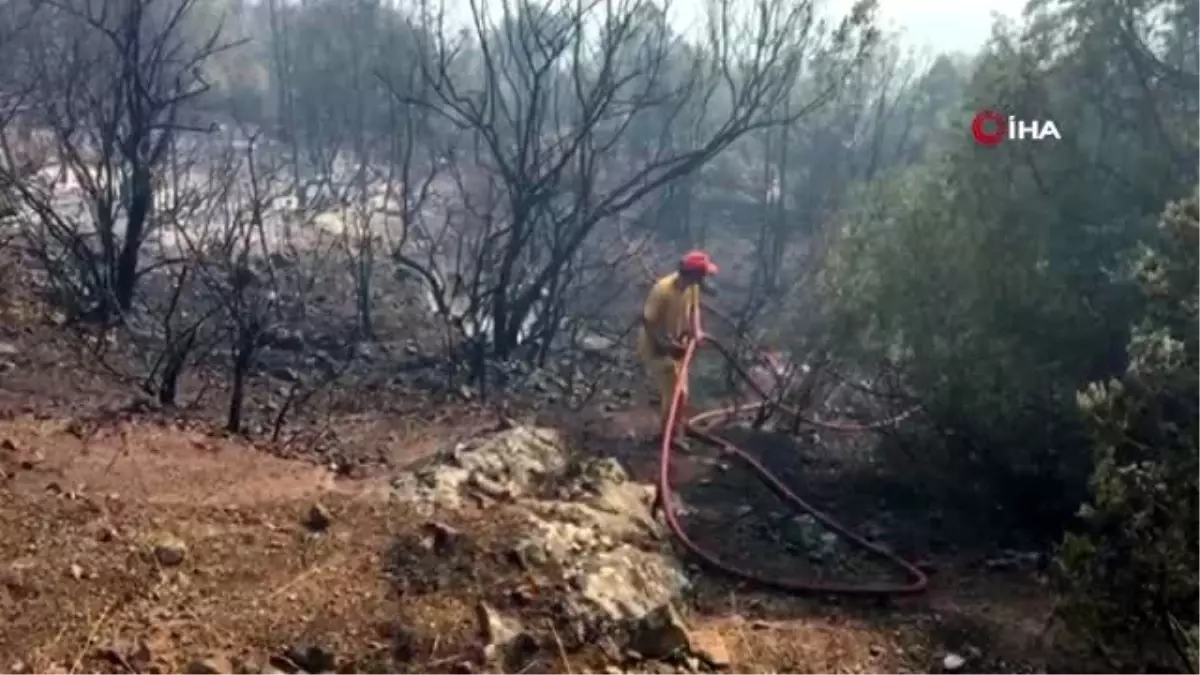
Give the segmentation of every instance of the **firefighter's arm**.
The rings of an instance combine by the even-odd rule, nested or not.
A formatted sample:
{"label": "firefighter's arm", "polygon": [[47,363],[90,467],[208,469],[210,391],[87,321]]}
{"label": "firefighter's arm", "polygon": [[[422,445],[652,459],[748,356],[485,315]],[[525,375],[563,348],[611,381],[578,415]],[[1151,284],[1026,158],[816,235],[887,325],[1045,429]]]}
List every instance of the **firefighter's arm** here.
{"label": "firefighter's arm", "polygon": [[701,286],[697,285],[688,290],[688,334],[684,337],[691,338],[695,338],[700,334],[699,325]]}
{"label": "firefighter's arm", "polygon": [[647,334],[652,340],[657,351],[664,354],[673,352],[676,346],[674,339],[669,333],[663,319],[665,308],[665,299],[656,289],[652,289],[643,308],[642,322]]}

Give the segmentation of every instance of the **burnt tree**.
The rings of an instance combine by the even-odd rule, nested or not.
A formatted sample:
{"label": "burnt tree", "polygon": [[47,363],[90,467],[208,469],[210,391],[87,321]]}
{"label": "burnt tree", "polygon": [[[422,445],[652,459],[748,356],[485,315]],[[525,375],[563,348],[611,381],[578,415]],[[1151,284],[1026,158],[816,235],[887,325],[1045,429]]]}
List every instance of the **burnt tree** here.
{"label": "burnt tree", "polygon": [[[496,195],[470,227],[461,229],[454,249],[467,249],[474,263],[467,272],[485,318],[489,352],[498,359],[538,353],[536,341],[553,339],[554,330],[529,330],[568,286],[588,282],[567,272],[603,223],[619,216],[671,182],[695,172],[748,132],[797,120],[828,100],[876,42],[868,3],[861,3],[838,29],[825,32],[815,20],[812,3],[765,0],[714,2],[706,38],[696,44],[666,29],[659,9],[646,0],[594,3],[554,0],[544,4],[521,0],[493,7],[471,0],[472,27],[460,34],[428,21],[414,34],[427,36],[421,63],[427,97],[412,103],[426,106],[466,137],[469,151],[460,156],[473,195]],[[669,141],[681,125],[692,126],[686,147]],[[782,107],[802,79],[809,85],[802,100]],[[816,63],[837,64],[830,72],[808,73]],[[845,58],[813,60],[811,54],[833,52]]]}
{"label": "burnt tree", "polygon": [[[196,0],[59,0],[47,3],[38,24],[43,37],[30,45],[26,60],[36,71],[37,86],[28,98],[26,114],[31,124],[50,133],[52,154],[58,158],[60,176],[69,177],[79,190],[63,190],[64,186],[35,181],[15,181],[18,201],[32,213],[31,249],[40,254],[61,289],[69,292],[78,310],[101,320],[130,309],[137,283],[144,270],[141,266],[143,245],[155,225],[156,191],[179,131],[207,125],[187,118],[188,104],[210,88],[203,69],[211,56],[232,45],[221,41],[221,27],[204,17]],[[6,162],[3,171],[13,171],[12,162]]]}

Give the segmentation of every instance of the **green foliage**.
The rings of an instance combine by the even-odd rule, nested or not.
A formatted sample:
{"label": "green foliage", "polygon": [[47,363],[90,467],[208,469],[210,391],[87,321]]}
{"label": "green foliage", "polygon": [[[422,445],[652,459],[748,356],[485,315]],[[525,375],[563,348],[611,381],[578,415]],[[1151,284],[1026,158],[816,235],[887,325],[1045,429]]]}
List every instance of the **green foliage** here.
{"label": "green foliage", "polygon": [[994,197],[952,187],[947,175],[962,171],[951,162],[906,172],[863,200],[854,222],[838,237],[825,281],[834,302],[836,343],[857,345],[861,359],[897,363],[923,408],[927,424],[910,427],[896,441],[905,451],[912,447],[925,462],[907,469],[949,506],[1012,518],[1016,525],[1062,522],[1083,494],[1071,494],[1071,477],[1083,477],[1081,431],[1070,409],[1074,390],[1105,353],[1103,321],[1090,317],[1070,299],[1083,296],[1082,288],[1069,286],[1053,267],[1060,262],[1038,254],[1050,238],[1072,235],[1055,220],[1011,220],[984,205]]}
{"label": "green foliage", "polygon": [[[931,488],[928,496],[991,518],[994,525],[1056,539],[1085,494],[1092,461],[1091,442],[1074,394],[1089,382],[1108,378],[1123,369],[1130,326],[1143,310],[1127,272],[1131,251],[1155,235],[1154,222],[1163,204],[1187,193],[1196,177],[1194,130],[1198,102],[1196,81],[1146,76],[1151,62],[1163,70],[1194,67],[1195,48],[1185,55],[1149,50],[1191,30],[1187,21],[1165,22],[1155,19],[1176,3],[1164,1],[1115,8],[1083,0],[1031,5],[1030,21],[1017,35],[1000,30],[979,61],[937,157],[865,187],[833,242],[822,289],[832,304],[834,340],[859,361],[888,361],[898,366],[925,414],[894,441],[902,448],[906,471]],[[985,108],[1004,110],[1020,119],[1055,119],[1064,135],[1061,142],[1004,144],[990,149],[975,145],[968,132],[973,112]]]}
{"label": "green foliage", "polygon": [[1095,439],[1095,468],[1090,481],[1092,497],[1080,511],[1085,528],[1067,536],[1060,550],[1059,567],[1066,597],[1063,614],[1073,625],[1098,641],[1122,670],[1130,658],[1152,664],[1162,653],[1173,653],[1182,672],[1197,672],[1196,650],[1192,640],[1196,630],[1200,526],[1197,475],[1200,470],[1197,422],[1200,342],[1197,338],[1198,211],[1196,197],[1169,205],[1160,223],[1163,239],[1157,247],[1145,249],[1135,269],[1147,303],[1145,318],[1135,327],[1129,345],[1129,364],[1123,376],[1089,385],[1077,398]]}

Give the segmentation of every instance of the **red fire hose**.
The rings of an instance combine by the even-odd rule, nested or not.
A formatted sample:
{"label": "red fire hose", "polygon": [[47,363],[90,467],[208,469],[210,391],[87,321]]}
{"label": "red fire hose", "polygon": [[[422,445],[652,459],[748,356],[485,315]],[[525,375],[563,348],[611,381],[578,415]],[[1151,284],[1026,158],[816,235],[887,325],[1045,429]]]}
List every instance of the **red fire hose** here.
{"label": "red fire hose", "polygon": [[[670,465],[677,419],[680,413],[682,394],[697,346],[701,343],[713,344],[727,358],[742,377],[749,379],[723,347],[697,330],[698,337],[687,341],[679,376],[668,413],[662,440],[656,504],[662,508],[667,525],[677,539],[690,553],[715,570],[765,586],[792,593],[876,596],[912,595],[926,591],[927,577],[921,570],[883,547],[866,540],[832,518],[818,510],[795,494],[752,456],[725,439],[700,429],[700,425],[713,422],[722,417],[727,419],[743,412],[751,412],[766,406],[765,402],[742,407],[711,410],[693,416],[688,423],[689,433],[701,440],[721,448],[724,452],[736,456],[754,470],[760,479],[784,501],[809,514],[853,544],[887,561],[893,566],[904,571],[911,580],[907,583],[816,583],[799,580],[775,578],[733,566],[724,562],[692,541],[680,523],[671,501]],[[821,426],[838,427],[817,422]]]}

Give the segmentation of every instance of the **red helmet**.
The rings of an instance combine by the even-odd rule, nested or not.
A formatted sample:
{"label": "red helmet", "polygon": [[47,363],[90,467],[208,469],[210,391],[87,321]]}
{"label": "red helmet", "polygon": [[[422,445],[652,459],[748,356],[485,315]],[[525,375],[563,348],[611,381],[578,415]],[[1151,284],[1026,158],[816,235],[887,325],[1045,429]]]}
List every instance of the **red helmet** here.
{"label": "red helmet", "polygon": [[709,256],[706,252],[698,250],[694,250],[685,254],[680,261],[680,270],[686,272],[694,272],[706,276],[715,275],[719,270],[718,266],[712,262]]}

